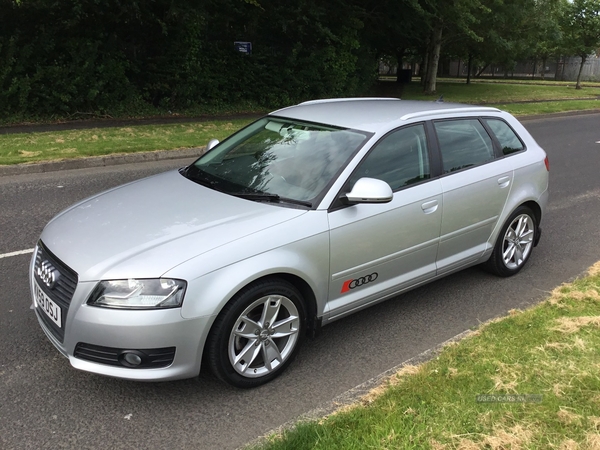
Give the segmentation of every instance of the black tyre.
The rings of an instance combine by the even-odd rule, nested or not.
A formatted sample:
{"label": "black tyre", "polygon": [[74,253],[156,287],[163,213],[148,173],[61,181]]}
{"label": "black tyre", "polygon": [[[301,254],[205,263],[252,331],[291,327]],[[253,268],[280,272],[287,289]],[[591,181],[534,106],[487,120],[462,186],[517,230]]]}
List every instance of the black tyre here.
{"label": "black tyre", "polygon": [[519,272],[524,266],[531,255],[534,246],[537,229],[537,221],[535,216],[531,209],[525,206],[521,206],[513,212],[504,225],[500,233],[492,254],[490,258],[483,266],[486,270],[499,276],[506,277],[511,276]]}
{"label": "black tyre", "polygon": [[223,309],[215,321],[208,339],[206,349],[206,362],[212,371],[219,379],[239,388],[251,388],[267,383],[282,373],[294,358],[300,345],[306,329],[306,315],[304,301],[301,294],[293,285],[282,279],[274,278],[249,285],[237,294]]}

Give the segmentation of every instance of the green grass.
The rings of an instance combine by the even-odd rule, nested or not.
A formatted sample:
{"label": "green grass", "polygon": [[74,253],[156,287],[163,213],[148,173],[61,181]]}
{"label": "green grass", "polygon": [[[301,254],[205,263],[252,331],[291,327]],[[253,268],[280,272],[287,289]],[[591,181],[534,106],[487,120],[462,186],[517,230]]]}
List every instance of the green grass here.
{"label": "green grass", "polygon": [[[535,79],[525,78],[518,79],[482,77],[483,78],[472,78],[471,83],[494,83],[517,84],[542,85],[553,86],[559,86],[574,87],[576,83],[575,81],[563,81],[551,79],[541,79],[536,77]],[[600,88],[600,81],[582,81],[580,85],[584,88],[589,87],[593,87]],[[466,83],[466,78],[459,78],[445,77],[440,79],[443,81],[449,81],[462,83]]]}
{"label": "green grass", "polygon": [[564,86],[496,83],[474,83],[470,84],[445,81],[439,81],[437,85],[437,92],[434,96],[423,94],[421,86],[417,83],[411,83],[406,86],[402,95],[402,99],[427,100],[432,100],[444,95],[444,101],[477,104],[491,104],[527,101],[565,100],[565,99],[598,98],[600,94],[600,88],[590,88],[577,90],[572,86]]}
{"label": "green grass", "polygon": [[397,97],[407,100],[421,100],[430,101],[437,100],[442,94],[445,102],[452,102],[487,105],[500,108],[518,116],[535,115],[553,113],[600,109],[600,84],[588,83],[586,89],[576,90],[573,82],[542,82],[537,79],[534,85],[525,80],[478,80],[469,85],[462,80],[445,78],[437,82],[437,93],[433,95],[425,95],[417,80],[403,86],[390,81],[380,82],[373,95]]}
{"label": "green grass", "polygon": [[[551,79],[540,80],[537,76],[535,79],[527,78],[521,78],[517,79],[511,78],[499,78],[484,77],[480,78],[471,78],[471,84],[512,84],[535,85],[574,87],[576,82],[574,81],[562,81]],[[464,77],[459,78],[455,77],[438,77],[436,81],[444,83],[453,83],[466,84],[466,78]],[[581,84],[583,88],[590,87],[600,88],[600,81],[583,81]],[[395,77],[384,76],[379,79],[381,80],[390,81],[395,81]],[[418,83],[420,77],[413,77],[413,82]]]}
{"label": "green grass", "polygon": [[51,132],[0,135],[0,164],[4,165],[102,155],[198,147],[203,147],[212,137],[221,140],[252,121],[249,119],[236,120],[186,123],[105,128]]}
{"label": "green grass", "polygon": [[[512,311],[508,317],[486,324],[463,341],[446,347],[435,359],[418,367],[405,368],[356,404],[348,406],[318,422],[300,423],[293,429],[270,437],[258,447],[264,450],[334,449],[501,449],[600,448],[600,273],[600,262],[590,270],[590,276],[556,289],[547,301],[527,311]],[[541,394],[541,402],[477,402],[477,395],[498,396],[507,394],[514,395]]]}
{"label": "green grass", "polygon": [[[0,165],[47,161],[113,154],[197,147],[203,146],[212,138],[222,139],[249,123],[250,119],[182,123],[173,125],[155,125],[122,127],[42,133],[12,134],[0,135]],[[573,84],[552,82],[542,83],[537,79],[535,85],[519,82],[500,80],[482,82],[476,81],[469,85],[460,80],[444,79],[438,82],[437,94],[433,96],[425,95],[417,81],[404,86],[391,82],[380,82],[371,94],[377,96],[400,97],[404,99],[434,100],[443,94],[446,101],[496,106],[518,116],[533,115],[559,112],[600,109],[600,84],[590,84],[583,90],[574,89]]]}

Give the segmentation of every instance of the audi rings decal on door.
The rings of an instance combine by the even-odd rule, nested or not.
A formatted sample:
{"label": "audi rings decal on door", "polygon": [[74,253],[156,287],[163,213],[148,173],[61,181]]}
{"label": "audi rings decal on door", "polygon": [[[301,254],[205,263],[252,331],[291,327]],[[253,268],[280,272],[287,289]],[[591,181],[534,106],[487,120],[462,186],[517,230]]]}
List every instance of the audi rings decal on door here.
{"label": "audi rings decal on door", "polygon": [[374,272],[372,274],[361,277],[354,279],[348,280],[344,282],[341,291],[341,293],[349,292],[347,291],[363,286],[367,284],[375,281],[378,277],[378,273]]}

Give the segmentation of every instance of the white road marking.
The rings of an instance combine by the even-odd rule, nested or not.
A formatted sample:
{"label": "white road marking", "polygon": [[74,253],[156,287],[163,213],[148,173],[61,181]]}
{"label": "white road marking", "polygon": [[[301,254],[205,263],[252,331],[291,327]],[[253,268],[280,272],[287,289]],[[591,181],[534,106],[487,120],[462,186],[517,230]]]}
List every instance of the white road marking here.
{"label": "white road marking", "polygon": [[22,250],[9,253],[1,254],[0,255],[0,259],[16,256],[25,254],[29,254],[34,252],[34,248],[32,248],[30,249]]}

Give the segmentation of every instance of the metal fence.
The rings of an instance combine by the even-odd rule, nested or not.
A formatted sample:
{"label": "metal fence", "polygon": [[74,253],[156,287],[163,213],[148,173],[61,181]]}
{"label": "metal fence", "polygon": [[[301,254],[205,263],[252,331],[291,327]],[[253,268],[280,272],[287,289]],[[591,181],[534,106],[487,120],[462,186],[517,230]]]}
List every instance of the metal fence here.
{"label": "metal fence", "polygon": [[[520,61],[508,70],[504,67],[491,65],[481,72],[480,76],[485,77],[527,78],[546,79],[561,81],[576,81],[581,61],[581,57],[559,57],[561,58],[546,61],[545,65],[540,61]],[[440,75],[455,77],[467,77],[467,61],[446,61],[440,62]],[[586,61],[582,70],[582,81],[600,81],[600,57],[591,54]],[[394,65],[389,65],[381,61],[379,65],[379,75],[395,76],[398,68]],[[405,65],[404,69],[412,69],[413,76],[418,73],[418,64]],[[479,72],[481,68],[473,68],[472,76]]]}

